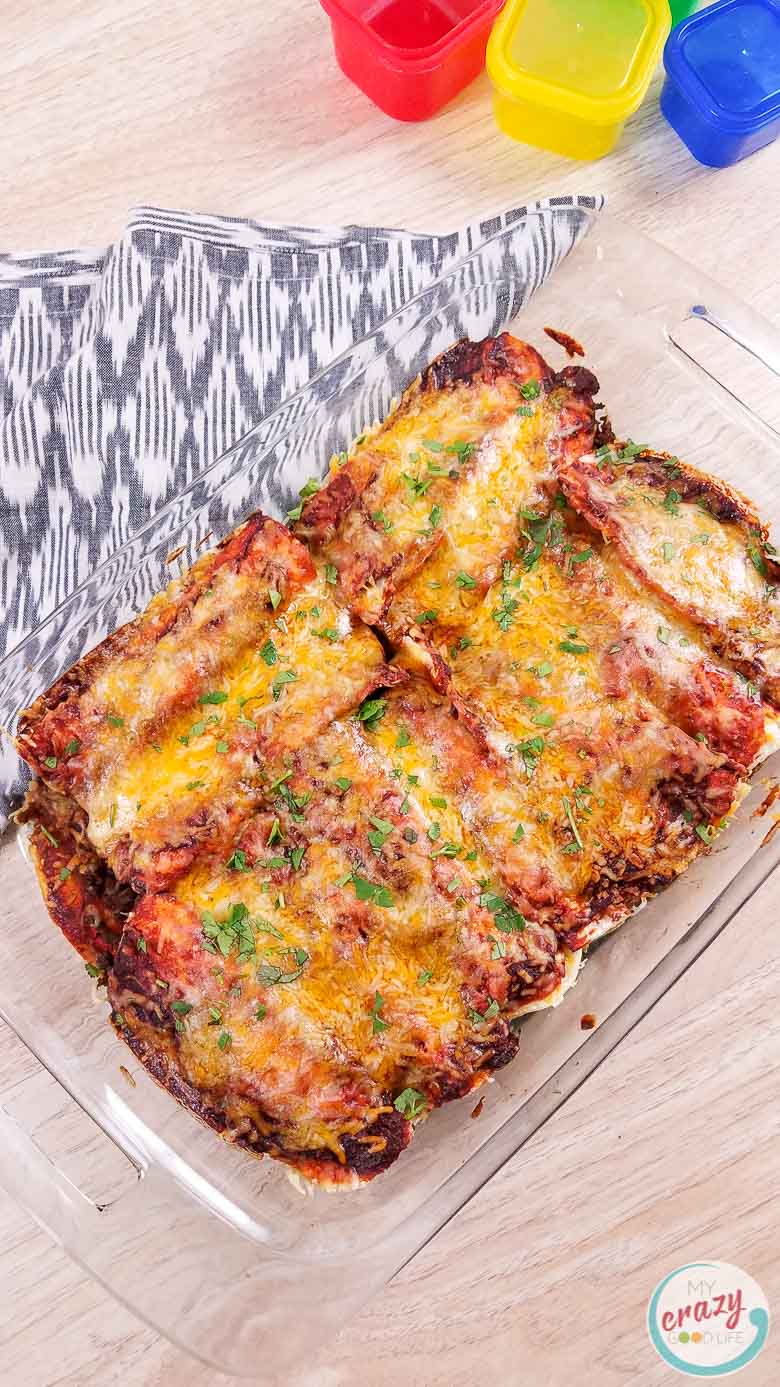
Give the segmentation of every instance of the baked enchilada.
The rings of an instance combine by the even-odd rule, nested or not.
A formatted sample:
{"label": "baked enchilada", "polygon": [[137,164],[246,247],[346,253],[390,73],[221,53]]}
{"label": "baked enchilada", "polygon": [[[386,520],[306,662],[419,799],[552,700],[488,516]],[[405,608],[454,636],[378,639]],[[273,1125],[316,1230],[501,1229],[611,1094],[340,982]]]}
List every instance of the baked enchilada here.
{"label": "baked enchilada", "polygon": [[343,1188],[375,1177],[410,1143],[415,1125],[443,1102],[470,1093],[517,1052],[523,1015],[558,1003],[575,981],[583,952],[704,853],[746,794],[749,773],[775,743],[778,663],[777,566],[765,530],[744,499],[675,459],[614,438],[596,403],[597,379],[581,366],[554,371],[533,348],[508,337],[459,343],[430,365],[384,422],[335,459],[325,482],[308,484],[288,528],[257,514],[54,685],[19,720],[18,747],[37,775],[22,811],[49,912],[109,994],[112,1024],[153,1076],[232,1143],[280,1159],[312,1181]]}

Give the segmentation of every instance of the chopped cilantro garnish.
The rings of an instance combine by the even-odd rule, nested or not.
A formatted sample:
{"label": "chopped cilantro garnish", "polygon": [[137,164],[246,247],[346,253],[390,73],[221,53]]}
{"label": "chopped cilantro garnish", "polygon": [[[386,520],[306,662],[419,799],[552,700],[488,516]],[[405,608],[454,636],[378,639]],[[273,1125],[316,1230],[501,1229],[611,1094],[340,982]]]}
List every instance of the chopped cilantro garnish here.
{"label": "chopped cilantro garnish", "polygon": [[338,580],[338,569],[332,564],[329,563],[325,565],[325,580],[328,585],[336,585]]}
{"label": "chopped cilantro garnish", "polygon": [[297,674],[291,670],[281,671],[281,672],[274,677],[271,687],[274,701],[278,701],[285,686],[297,680]]}
{"label": "chopped cilantro garnish", "polygon": [[306,850],[306,845],[299,845],[291,850],[290,855],[291,864],[294,870],[298,871],[300,869]]}
{"label": "chopped cilantro garnish", "polygon": [[673,544],[667,541],[663,543],[662,549],[664,561],[669,562],[675,557],[675,549]]}
{"label": "chopped cilantro garnish", "polygon": [[384,1004],[384,1000],[380,993],[376,990],[371,1012],[372,1026],[372,1033],[376,1035],[381,1033],[389,1028],[389,1023],[383,1020],[380,1014]]}
{"label": "chopped cilantro garnish", "polygon": [[435,842],[440,837],[441,831],[441,826],[437,821],[433,821],[429,826],[427,831],[427,835],[430,841]]}
{"label": "chopped cilantro garnish", "polygon": [[218,705],[226,702],[228,698],[228,694],[223,691],[210,691],[200,695],[198,701],[200,705]]}
{"label": "chopped cilantro garnish", "polygon": [[396,737],[395,746],[396,749],[401,749],[411,744],[411,737],[407,729],[402,726],[399,730]]}
{"label": "chopped cilantro garnish", "polygon": [[566,639],[558,643],[558,647],[560,651],[577,655],[588,653],[590,648],[586,643],[570,639]]}
{"label": "chopped cilantro garnish", "polygon": [[233,852],[226,865],[229,869],[237,871],[246,871],[248,868],[246,854],[243,850],[238,849]]}
{"label": "chopped cilantro garnish", "polygon": [[334,628],[324,627],[313,631],[313,634],[317,637],[332,643],[336,643],[339,639],[339,632]]}
{"label": "chopped cilantro garnish", "polygon": [[350,880],[354,887],[357,900],[370,902],[380,907],[391,908],[394,903],[392,896],[387,888],[358,875],[350,874],[342,884],[346,884]]}
{"label": "chopped cilantro garnish", "polygon": [[467,442],[460,440],[456,440],[447,446],[446,451],[457,455],[459,463],[464,464],[476,449],[476,444],[472,442]]}
{"label": "chopped cilantro garnish", "polygon": [[530,405],[523,405],[516,409],[515,413],[522,417],[531,417],[534,411]]}
{"label": "chopped cilantro garnish", "polygon": [[537,726],[544,727],[550,727],[554,725],[555,719],[553,715],[546,711],[540,711],[534,713],[531,718],[532,723]]}
{"label": "chopped cilantro garnish", "polygon": [[57,757],[53,756],[45,757],[44,764],[48,769],[56,769],[58,762]]}
{"label": "chopped cilantro garnish", "polygon": [[386,517],[383,511],[379,510],[374,513],[372,517],[375,523],[379,525],[386,533],[391,531],[394,527],[393,522]]}
{"label": "chopped cilantro garnish", "polygon": [[337,787],[344,792],[348,791],[352,785],[352,780],[347,777],[339,777],[334,781]]}
{"label": "chopped cilantro garnish", "polygon": [[520,933],[525,929],[526,923],[524,916],[511,905],[508,901],[489,890],[484,890],[479,898],[479,904],[493,915],[496,928],[505,933]]}
{"label": "chopped cilantro garnish", "polygon": [[125,724],[123,717],[113,714],[107,714],[107,720],[110,725],[116,728],[122,728]]}
{"label": "chopped cilantro garnish", "polygon": [[435,622],[438,616],[438,609],[426,609],[416,615],[415,620],[418,625]]}
{"label": "chopped cilantro garnish", "polygon": [[525,383],[519,387],[520,393],[526,401],[538,398],[541,392],[541,387],[538,380],[532,380]]}
{"label": "chopped cilantro garnish", "polygon": [[766,566],[761,548],[754,542],[748,544],[747,548],[750,559],[754,567],[759,574],[764,577],[766,576]]}
{"label": "chopped cilantro garnish", "polygon": [[514,832],[512,839],[514,843],[521,841],[525,835],[525,830],[522,824],[518,824]]}
{"label": "chopped cilantro garnish", "polygon": [[267,666],[271,667],[277,664],[278,658],[278,652],[273,640],[269,637],[262,646],[259,652],[261,657]]}
{"label": "chopped cilantro garnish", "polygon": [[574,838],[575,845],[578,850],[582,851],[583,847],[571,802],[568,797],[563,796],[561,802]]}
{"label": "chopped cilantro garnish", "polygon": [[473,1024],[478,1025],[485,1021],[492,1019],[499,1014],[499,1006],[496,1000],[493,998],[483,1014],[474,1008],[469,1008],[469,1016]]}
{"label": "chopped cilantro garnish", "polygon": [[220,953],[225,958],[235,951],[240,958],[253,956],[256,951],[256,932],[260,928],[270,929],[263,922],[251,917],[247,908],[241,901],[231,904],[226,918],[219,922],[211,911],[201,911],[202,947],[212,953]]}
{"label": "chopped cilantro garnish", "polygon": [[181,1000],[171,1002],[171,1009],[178,1015],[183,1017],[188,1015],[193,1009],[193,1005]]}
{"label": "chopped cilantro garnish", "polygon": [[424,969],[419,972],[417,979],[417,985],[421,987],[425,986],[433,977],[433,972],[429,969]]}
{"label": "chopped cilantro garnish", "polygon": [[367,730],[373,731],[386,712],[387,708],[387,700],[381,697],[369,697],[359,707],[356,714],[357,719],[363,723]]}
{"label": "chopped cilantro garnish", "polygon": [[80,749],[80,742],[78,739],[74,739],[69,741],[65,748],[64,753],[65,756],[69,757],[76,754]]}
{"label": "chopped cilantro garnish", "polygon": [[456,576],[455,580],[456,586],[462,589],[473,589],[476,585],[476,580],[464,571],[460,571]]}
{"label": "chopped cilantro garnish", "polygon": [[533,775],[537,767],[538,761],[544,750],[544,739],[540,736],[535,736],[516,744],[514,748],[523,760],[525,770],[529,780]]}
{"label": "chopped cilantro garnish", "polygon": [[671,487],[667,492],[663,504],[663,509],[673,516],[679,516],[679,504],[682,498],[679,492]]}
{"label": "chopped cilantro garnish", "polygon": [[[617,456],[619,460],[624,461],[634,458],[646,450],[646,445],[640,445],[628,440],[626,445],[618,452]],[[670,465],[665,463],[665,466]]]}
{"label": "chopped cilantro garnish", "polygon": [[513,625],[515,613],[519,605],[518,600],[511,597],[508,591],[504,591],[501,596],[500,605],[492,611],[491,616],[504,633]]}
{"label": "chopped cilantro garnish", "polygon": [[71,874],[71,870],[67,867],[62,867],[59,872],[59,878],[60,882],[64,882],[69,878]]}
{"label": "chopped cilantro garnish", "polygon": [[303,948],[295,948],[288,951],[296,965],[294,969],[285,970],[278,965],[266,962],[262,964],[258,970],[258,980],[264,985],[287,985],[297,980],[301,975],[306,965],[309,961],[309,955]]}
{"label": "chopped cilantro garnish", "polygon": [[227,754],[229,750],[229,745],[227,741],[220,739],[215,743],[215,750],[217,754]]}
{"label": "chopped cilantro garnish", "polygon": [[411,1087],[407,1087],[394,1099],[394,1106],[406,1119],[413,1120],[425,1110],[427,1103],[423,1094]]}
{"label": "chopped cilantro garnish", "polygon": [[381,850],[386,840],[394,830],[394,826],[392,822],[382,819],[377,816],[370,816],[368,821],[372,824],[372,829],[367,835],[369,842],[377,853]]}
{"label": "chopped cilantro garnish", "polygon": [[446,842],[431,855],[435,858],[442,857],[452,859],[457,858],[462,850],[460,846],[451,842]]}
{"label": "chopped cilantro garnish", "polygon": [[223,1030],[218,1039],[218,1046],[223,1052],[230,1048],[232,1041],[232,1036],[230,1032]]}

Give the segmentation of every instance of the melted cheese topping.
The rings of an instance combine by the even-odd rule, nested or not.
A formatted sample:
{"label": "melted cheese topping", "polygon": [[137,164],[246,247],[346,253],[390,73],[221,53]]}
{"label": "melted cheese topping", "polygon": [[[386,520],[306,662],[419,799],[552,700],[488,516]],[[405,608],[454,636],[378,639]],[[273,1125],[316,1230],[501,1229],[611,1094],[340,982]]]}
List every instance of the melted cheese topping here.
{"label": "melted cheese topping", "polygon": [[[332,590],[315,579],[268,628],[255,635],[220,673],[219,687],[206,690],[194,707],[187,708],[162,728],[153,742],[137,743],[124,727],[111,730],[110,753],[105,756],[105,771],[88,798],[91,840],[107,857],[116,843],[129,836],[142,843],[169,841],[176,826],[196,822],[203,811],[213,815],[216,805],[228,797],[234,804],[250,801],[266,765],[273,767],[285,754],[308,740],[333,717],[358,702],[373,670],[383,665],[381,647],[366,627],[354,626],[332,597]],[[121,689],[114,690],[109,671],[104,680],[108,700],[121,698]]]}
{"label": "melted cheese topping", "polygon": [[[490,866],[479,850],[470,850],[457,809],[436,795],[429,765],[404,773],[398,754],[406,750],[404,726],[389,709],[371,732],[354,723],[336,723],[302,754],[265,814],[243,826],[239,859],[202,858],[175,889],[176,898],[203,919],[226,920],[238,903],[250,913],[257,939],[250,965],[218,960],[214,983],[201,962],[186,964],[193,948],[174,938],[179,916],[158,912],[150,945],[157,952],[174,943],[179,981],[181,964],[190,969],[190,985],[183,995],[192,1009],[179,1041],[179,1060],[189,1080],[211,1091],[227,1077],[242,1091],[249,1085],[264,1109],[285,1124],[285,1141],[298,1150],[323,1146],[323,1123],[329,1124],[328,1146],[361,1124],[337,1098],[345,1063],[364,1105],[411,1087],[436,1102],[443,1085],[470,1087],[494,1027],[490,1006],[513,1015],[558,1001],[576,974],[579,958],[557,946],[553,933],[538,926],[503,933],[482,901]],[[337,1080],[327,1075],[334,1056],[341,1059]],[[295,1055],[297,1083],[290,1083],[290,1053]],[[230,1045],[220,1050],[218,1037],[227,1032]],[[313,1065],[318,1071],[318,1089],[312,1093]],[[285,1077],[278,1073],[283,1052]]]}
{"label": "melted cheese topping", "polygon": [[693,473],[681,470],[674,459],[665,465],[668,481],[658,486],[659,461],[639,459],[619,471],[589,456],[565,467],[562,481],[572,499],[620,547],[621,555],[648,585],[713,636],[712,648],[753,671],[775,705],[780,701],[780,608],[776,585],[769,572],[772,562],[762,529],[740,498],[733,501],[733,511],[744,512],[742,519],[722,520],[716,515],[722,498],[717,483],[708,485],[716,500],[711,508],[706,493],[697,499],[686,498],[686,481]]}

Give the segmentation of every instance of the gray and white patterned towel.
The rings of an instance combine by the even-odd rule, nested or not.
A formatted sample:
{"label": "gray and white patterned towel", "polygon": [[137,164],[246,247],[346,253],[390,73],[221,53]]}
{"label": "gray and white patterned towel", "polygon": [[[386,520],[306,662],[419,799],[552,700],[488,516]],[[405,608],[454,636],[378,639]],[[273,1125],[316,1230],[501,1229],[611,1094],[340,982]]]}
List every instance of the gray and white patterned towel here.
{"label": "gray and white patterned towel", "polygon": [[[10,650],[154,513],[310,377],[458,262],[505,228],[518,227],[515,273],[522,282],[533,264],[536,283],[546,278],[555,258],[541,217],[523,225],[529,212],[575,207],[599,210],[602,198],[555,198],[472,223],[446,236],[360,228],[305,229],[143,208],[131,215],[122,237],[103,254],[73,253],[0,256],[0,509],[3,542],[0,569],[0,656]],[[6,744],[0,772],[0,813],[19,784],[19,766]]]}

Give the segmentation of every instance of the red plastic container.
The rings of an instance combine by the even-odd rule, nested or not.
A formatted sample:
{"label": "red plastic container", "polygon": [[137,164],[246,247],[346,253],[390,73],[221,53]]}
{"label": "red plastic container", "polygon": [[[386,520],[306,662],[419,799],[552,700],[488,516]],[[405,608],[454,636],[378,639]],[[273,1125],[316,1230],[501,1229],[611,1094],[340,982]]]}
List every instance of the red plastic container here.
{"label": "red plastic container", "polygon": [[504,0],[320,0],[331,20],[335,53],[341,69],[385,112],[398,120],[419,121],[432,116],[478,75],[484,66],[486,45],[493,22]]}

